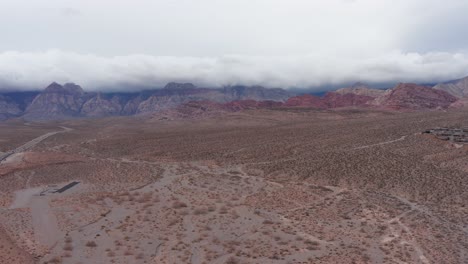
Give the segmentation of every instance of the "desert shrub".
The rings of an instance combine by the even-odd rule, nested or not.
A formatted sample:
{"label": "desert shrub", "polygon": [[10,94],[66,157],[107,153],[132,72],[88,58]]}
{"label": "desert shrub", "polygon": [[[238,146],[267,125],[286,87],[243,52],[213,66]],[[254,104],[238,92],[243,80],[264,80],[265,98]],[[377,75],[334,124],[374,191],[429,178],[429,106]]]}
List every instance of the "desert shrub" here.
{"label": "desert shrub", "polygon": [[200,215],[208,213],[206,212],[208,211],[204,208],[198,208],[196,209],[192,212],[196,215]]}
{"label": "desert shrub", "polygon": [[227,264],[236,264],[240,262],[236,259],[237,258],[231,257],[224,263]]}
{"label": "desert shrub", "polygon": [[73,251],[73,246],[72,245],[67,243],[63,248],[63,250],[68,251]]}
{"label": "desert shrub", "polygon": [[220,208],[219,211],[220,214],[227,214],[228,212],[228,208],[224,206]]}
{"label": "desert shrub", "polygon": [[307,240],[303,243],[314,246],[318,246],[319,244],[319,242],[310,240],[309,239]]}
{"label": "desert shrub", "polygon": [[62,263],[62,259],[59,257],[55,257],[51,259],[51,261],[50,259],[48,263],[57,264]]}
{"label": "desert shrub", "polygon": [[97,247],[97,244],[93,241],[88,241],[85,245],[85,246],[90,247]]}
{"label": "desert shrub", "polygon": [[184,208],[188,206],[184,203],[179,201],[175,201],[172,205],[172,208],[177,209]]}

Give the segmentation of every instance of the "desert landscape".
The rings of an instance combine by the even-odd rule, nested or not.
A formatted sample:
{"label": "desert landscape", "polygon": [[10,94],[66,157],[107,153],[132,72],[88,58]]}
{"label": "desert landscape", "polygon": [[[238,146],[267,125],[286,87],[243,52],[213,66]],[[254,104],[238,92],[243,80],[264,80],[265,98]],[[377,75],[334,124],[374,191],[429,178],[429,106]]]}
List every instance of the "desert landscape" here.
{"label": "desert landscape", "polygon": [[2,258],[8,263],[467,263],[468,257],[468,176],[468,145],[442,140],[423,131],[433,127],[467,127],[468,113],[465,109],[421,112],[395,112],[367,109],[318,110],[307,108],[249,110],[197,119],[161,119],[158,114],[148,117],[121,117],[59,121],[33,124],[10,121],[2,123],[1,151],[14,150],[13,154],[2,160],[0,167]]}
{"label": "desert landscape", "polygon": [[0,96],[0,264],[468,264],[468,28],[468,0],[191,0],[0,0]]}

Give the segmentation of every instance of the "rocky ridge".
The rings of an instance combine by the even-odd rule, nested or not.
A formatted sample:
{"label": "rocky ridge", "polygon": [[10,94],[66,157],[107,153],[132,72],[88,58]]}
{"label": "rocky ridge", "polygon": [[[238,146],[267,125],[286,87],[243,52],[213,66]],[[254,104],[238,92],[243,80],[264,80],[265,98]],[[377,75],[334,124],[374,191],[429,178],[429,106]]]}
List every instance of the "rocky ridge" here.
{"label": "rocky ridge", "polygon": [[463,79],[437,85],[433,88],[415,84],[403,83],[387,90],[374,89],[362,83],[357,83],[351,86],[328,92],[321,97],[309,94],[305,94],[296,96],[284,89],[272,89],[259,86],[228,86],[221,88],[201,88],[189,83],[169,83],[161,89],[122,93],[85,92],[79,85],[71,83],[61,85],[54,82],[41,92],[30,92],[0,93],[0,120],[19,117],[29,120],[52,120],[82,117],[96,117],[142,115],[149,115],[155,113],[176,113],[184,116],[192,113],[196,115],[209,112],[234,112],[247,109],[300,107],[320,109],[328,109],[354,107],[379,108],[390,110],[408,110],[445,109],[451,107],[460,107],[465,105],[464,97],[468,92],[468,77]]}

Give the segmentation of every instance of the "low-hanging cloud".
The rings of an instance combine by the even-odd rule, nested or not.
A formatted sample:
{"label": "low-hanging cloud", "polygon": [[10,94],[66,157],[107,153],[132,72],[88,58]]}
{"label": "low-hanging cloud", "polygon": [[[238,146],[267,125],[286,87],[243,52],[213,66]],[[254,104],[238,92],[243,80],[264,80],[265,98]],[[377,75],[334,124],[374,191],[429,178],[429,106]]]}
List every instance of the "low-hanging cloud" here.
{"label": "low-hanging cloud", "polygon": [[94,0],[67,1],[59,0],[16,0],[12,1],[0,1],[0,23],[5,26],[0,28],[0,89],[41,89],[51,82],[76,82],[88,90],[125,90],[162,87],[169,81],[192,82],[199,86],[219,86],[232,84],[261,85],[272,87],[321,89],[345,85],[358,81],[376,84],[402,82],[434,83],[468,75],[468,49],[467,19],[468,0],[315,0],[242,0],[230,1],[208,0],[140,0],[136,1]]}
{"label": "low-hanging cloud", "polygon": [[301,56],[253,56],[231,55],[215,57],[184,57],[154,56],[141,54],[135,55],[109,57],[56,50],[43,52],[20,52],[12,51],[0,53],[0,89],[41,89],[52,82],[76,82],[88,90],[122,90],[141,89],[141,87],[163,87],[168,81],[191,82],[199,86],[211,87],[236,84],[251,85],[261,85],[269,87],[320,89],[325,86],[345,85],[357,81],[373,83],[416,82],[431,83],[462,77],[468,73],[468,57],[462,53],[435,52],[431,53],[405,53],[398,51],[367,58],[349,58],[324,56],[313,54]]}

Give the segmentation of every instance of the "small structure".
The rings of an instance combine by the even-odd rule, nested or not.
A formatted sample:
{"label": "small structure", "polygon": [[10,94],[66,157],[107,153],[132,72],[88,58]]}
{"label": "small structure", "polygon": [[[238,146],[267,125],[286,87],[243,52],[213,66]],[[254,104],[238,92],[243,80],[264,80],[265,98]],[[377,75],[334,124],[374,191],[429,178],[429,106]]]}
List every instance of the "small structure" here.
{"label": "small structure", "polygon": [[66,191],[71,188],[80,183],[81,182],[79,182],[73,181],[75,182],[72,182],[53,192],[56,193],[62,193]]}
{"label": "small structure", "polygon": [[468,143],[468,129],[467,127],[463,128],[449,128],[444,127],[440,128],[429,129],[423,132],[423,133],[435,135],[434,136],[439,139],[460,143]]}

